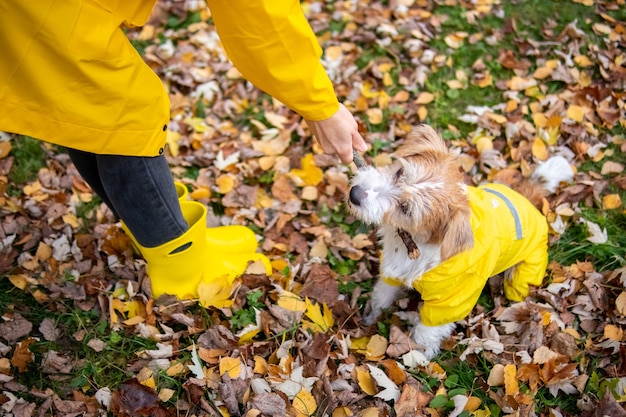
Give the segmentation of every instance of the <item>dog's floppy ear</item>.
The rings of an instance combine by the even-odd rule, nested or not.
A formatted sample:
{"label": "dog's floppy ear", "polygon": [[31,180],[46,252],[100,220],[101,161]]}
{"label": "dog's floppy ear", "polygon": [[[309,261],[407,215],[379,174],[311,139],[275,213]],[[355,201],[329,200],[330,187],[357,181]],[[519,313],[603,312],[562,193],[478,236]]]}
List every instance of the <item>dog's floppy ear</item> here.
{"label": "dog's floppy ear", "polygon": [[469,209],[458,209],[450,218],[446,225],[444,235],[441,244],[441,256],[442,262],[457,254],[473,247],[474,243],[473,232],[471,228]]}
{"label": "dog's floppy ear", "polygon": [[407,136],[404,143],[397,150],[394,154],[398,157],[403,158],[408,158],[414,156],[426,156],[430,154],[448,155],[448,150],[444,142],[433,128],[425,124],[421,124],[414,128]]}

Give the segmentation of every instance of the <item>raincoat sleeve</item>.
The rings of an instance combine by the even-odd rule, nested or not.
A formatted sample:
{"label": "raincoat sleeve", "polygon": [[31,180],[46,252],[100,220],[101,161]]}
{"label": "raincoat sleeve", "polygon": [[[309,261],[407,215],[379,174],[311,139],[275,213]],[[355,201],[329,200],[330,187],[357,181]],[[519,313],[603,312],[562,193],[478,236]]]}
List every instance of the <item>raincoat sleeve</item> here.
{"label": "raincoat sleeve", "polygon": [[216,28],[226,52],[233,63],[245,78],[307,119],[317,121],[329,118],[338,110],[339,106],[332,83],[320,61],[322,50],[314,34],[303,13],[298,0],[207,0]]}
{"label": "raincoat sleeve", "polygon": [[157,0],[94,0],[98,4],[104,9],[121,18],[127,26],[142,26],[147,22],[154,6]]}

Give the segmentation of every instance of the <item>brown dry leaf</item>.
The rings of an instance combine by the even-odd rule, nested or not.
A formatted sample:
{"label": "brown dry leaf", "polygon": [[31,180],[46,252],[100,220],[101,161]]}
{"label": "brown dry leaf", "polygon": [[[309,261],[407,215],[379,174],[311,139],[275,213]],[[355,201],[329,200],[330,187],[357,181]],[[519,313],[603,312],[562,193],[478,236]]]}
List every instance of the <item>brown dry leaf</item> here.
{"label": "brown dry leaf", "polygon": [[626,316],[626,292],[622,291],[615,301],[616,308],[619,314]]}
{"label": "brown dry leaf", "polygon": [[14,351],[11,360],[11,364],[18,369],[18,372],[22,373],[27,371],[27,368],[30,363],[34,361],[35,355],[30,351],[29,346],[37,341],[33,338],[26,338],[15,345]]}
{"label": "brown dry leaf", "polygon": [[406,374],[403,368],[401,368],[398,362],[392,359],[385,359],[380,362],[385,369],[387,375],[395,384],[399,385],[406,382],[407,378]]}

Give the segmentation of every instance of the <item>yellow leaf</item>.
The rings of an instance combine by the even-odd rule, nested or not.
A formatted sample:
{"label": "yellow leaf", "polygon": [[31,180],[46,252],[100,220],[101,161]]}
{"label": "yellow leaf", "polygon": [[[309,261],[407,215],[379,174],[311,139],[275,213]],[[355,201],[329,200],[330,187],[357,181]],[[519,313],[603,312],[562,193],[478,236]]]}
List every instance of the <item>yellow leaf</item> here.
{"label": "yellow leaf", "polygon": [[174,390],[168,388],[164,388],[159,391],[158,397],[160,401],[165,402],[169,401],[171,399],[175,392]]}
{"label": "yellow leaf", "polygon": [[323,172],[320,168],[316,166],[313,156],[310,152],[301,159],[301,169],[292,169],[289,174],[290,178],[300,187],[308,185],[313,186],[318,185],[323,179]]}
{"label": "yellow leaf", "polygon": [[576,122],[582,122],[585,114],[585,111],[583,107],[575,105],[570,105],[567,110],[566,115],[567,117]]}
{"label": "yellow leaf", "polygon": [[472,412],[478,409],[482,403],[482,402],[479,397],[470,396],[464,408],[465,412],[466,411]]}
{"label": "yellow leaf", "polygon": [[584,55],[581,55],[574,57],[574,61],[578,66],[582,67],[586,67],[593,66],[593,62],[586,56]]}
{"label": "yellow leaf", "polygon": [[211,282],[201,282],[198,286],[199,304],[205,308],[211,307],[222,308],[232,306],[233,301],[230,297],[233,287],[233,286],[228,279],[224,279]]}
{"label": "yellow leaf", "polygon": [[389,95],[384,91],[382,91],[379,96],[378,101],[378,107],[382,110],[388,108],[389,103],[390,99]]}
{"label": "yellow leaf", "polygon": [[613,209],[615,209],[621,207],[622,203],[621,199],[619,194],[608,194],[610,195],[605,195],[603,198],[603,208],[608,210]]}
{"label": "yellow leaf", "polygon": [[617,310],[619,314],[624,315],[626,315],[626,292],[622,291],[615,301],[615,305]]}
{"label": "yellow leaf", "polygon": [[3,158],[5,158],[10,152],[12,148],[12,146],[10,142],[0,142],[0,159]]}
{"label": "yellow leaf", "polygon": [[232,175],[228,174],[223,174],[216,178],[215,182],[218,187],[219,193],[224,194],[228,193],[234,188],[235,184],[235,179]]}
{"label": "yellow leaf", "polygon": [[189,194],[189,198],[192,200],[197,200],[208,199],[210,196],[210,192],[208,188],[204,187],[200,187],[200,188],[194,190],[190,193]]}
{"label": "yellow leaf", "polygon": [[374,396],[377,392],[375,388],[373,380],[369,372],[365,367],[360,366],[356,368],[358,385],[364,393]]}
{"label": "yellow leaf", "polygon": [[508,120],[505,116],[493,113],[487,113],[487,117],[499,124],[505,124]]}
{"label": "yellow leaf", "polygon": [[551,75],[553,71],[553,69],[546,67],[541,67],[536,69],[533,75],[534,78],[539,79],[544,79]]}
{"label": "yellow leaf", "polygon": [[371,88],[372,86],[370,82],[364,82],[363,85],[361,89],[361,93],[363,97],[368,98],[373,98],[378,97],[379,93],[380,92],[374,91],[372,91]]}
{"label": "yellow leaf", "polygon": [[306,310],[305,314],[308,318],[312,320],[312,325],[307,326],[306,322],[304,327],[310,329],[315,332],[325,332],[329,330],[333,327],[334,323],[334,319],[331,312],[326,303],[323,303],[323,312],[319,304],[315,304],[311,302],[307,297],[306,299]]}
{"label": "yellow leaf", "polygon": [[350,344],[350,348],[358,352],[359,353],[363,353],[367,350],[367,346],[371,337],[364,337],[351,339]]}
{"label": "yellow leaf", "polygon": [[619,327],[615,325],[611,324],[607,324],[604,329],[604,338],[606,338],[615,341],[620,341],[624,338],[623,330]]}
{"label": "yellow leaf", "polygon": [[317,408],[317,404],[315,399],[312,394],[304,389],[302,389],[294,398],[292,402],[293,407],[297,412],[298,416],[310,416],[314,414]]}
{"label": "yellow leaf", "polygon": [[166,374],[173,377],[176,376],[181,376],[186,372],[186,368],[184,364],[181,362],[176,362],[175,364],[171,366],[166,370]]}
{"label": "yellow leaf", "polygon": [[339,407],[334,410],[331,417],[349,417],[354,416],[352,412],[348,407],[344,406],[343,407]]}
{"label": "yellow leaf", "polygon": [[257,355],[254,356],[255,364],[253,372],[259,374],[263,375],[267,373],[268,369],[268,364],[266,360],[262,357]]}
{"label": "yellow leaf", "polygon": [[203,118],[195,117],[187,117],[184,121],[187,125],[193,129],[195,133],[203,133],[207,132],[210,128],[209,127],[205,122]]}
{"label": "yellow leaf", "polygon": [[387,341],[383,336],[378,335],[374,335],[370,340],[367,345],[367,349],[365,355],[366,355],[366,359],[371,360],[375,360],[379,359],[384,356],[388,346]]}
{"label": "yellow leaf", "polygon": [[388,87],[389,86],[393,85],[393,80],[389,72],[385,72],[383,75],[383,85]]}
{"label": "yellow leaf", "polygon": [[431,103],[434,99],[435,98],[434,94],[427,92],[421,92],[415,102],[417,104],[427,104]]}
{"label": "yellow leaf", "polygon": [[260,333],[261,329],[257,328],[246,332],[243,334],[239,335],[238,342],[239,345],[244,345],[250,343],[256,335]]}
{"label": "yellow leaf", "polygon": [[420,121],[422,121],[426,119],[428,115],[428,111],[426,107],[424,106],[420,106],[417,113]]}
{"label": "yellow leaf", "polygon": [[17,288],[21,290],[25,289],[28,283],[27,276],[24,274],[21,274],[17,275],[9,275],[8,277],[11,283]]}
{"label": "yellow leaf", "polygon": [[178,156],[179,152],[179,146],[178,142],[180,138],[180,134],[177,132],[172,131],[168,130],[166,136],[166,143],[168,146],[170,154],[174,157]]}
{"label": "yellow leaf", "polygon": [[473,81],[473,85],[474,84],[481,88],[485,88],[485,87],[493,85],[493,78],[489,72],[489,71],[484,72],[486,73],[480,74],[479,74],[477,78]]}
{"label": "yellow leaf", "polygon": [[382,109],[378,108],[367,109],[366,114],[370,123],[375,124],[379,124],[383,122],[383,118]]}
{"label": "yellow leaf", "polygon": [[241,372],[241,361],[239,358],[225,357],[220,360],[219,367],[220,376],[225,375],[223,374],[228,373],[229,377],[233,379],[237,378]]}
{"label": "yellow leaf", "polygon": [[473,141],[476,146],[478,152],[481,154],[485,151],[492,150],[493,148],[493,141],[492,143],[493,138],[484,136],[482,136]]}
{"label": "yellow leaf", "polygon": [[517,376],[517,371],[516,366],[512,364],[509,364],[504,366],[504,377],[505,391],[506,395],[516,395],[519,391],[519,386]]}
{"label": "yellow leaf", "polygon": [[77,215],[71,214],[73,213],[69,213],[62,216],[63,221],[67,224],[74,228],[78,228],[80,225],[76,216]]}
{"label": "yellow leaf", "polygon": [[300,297],[295,294],[288,291],[283,291],[279,296],[277,303],[280,307],[290,311],[299,312],[304,312],[307,307],[306,303]]}
{"label": "yellow leaf", "polygon": [[450,47],[454,49],[460,48],[463,44],[464,40],[467,36],[467,33],[463,32],[455,32],[457,33],[450,34],[445,36],[444,40],[446,44]]}
{"label": "yellow leaf", "polygon": [[336,60],[342,57],[343,55],[343,51],[341,45],[331,45],[333,46],[328,46],[325,50],[325,56],[331,60]]}
{"label": "yellow leaf", "polygon": [[542,113],[534,113],[532,116],[534,124],[537,128],[542,128],[546,126],[547,124],[547,120],[546,116]]}
{"label": "yellow leaf", "polygon": [[532,154],[538,159],[544,161],[548,159],[548,150],[544,141],[539,138],[536,138],[533,143],[532,148]]}
{"label": "yellow leaf", "polygon": [[513,112],[514,111],[518,108],[519,104],[516,100],[515,100],[512,99],[507,101],[506,106],[504,111],[507,113]]}
{"label": "yellow leaf", "polygon": [[360,417],[379,417],[381,416],[383,412],[377,407],[370,407],[366,409],[365,409],[360,413]]}

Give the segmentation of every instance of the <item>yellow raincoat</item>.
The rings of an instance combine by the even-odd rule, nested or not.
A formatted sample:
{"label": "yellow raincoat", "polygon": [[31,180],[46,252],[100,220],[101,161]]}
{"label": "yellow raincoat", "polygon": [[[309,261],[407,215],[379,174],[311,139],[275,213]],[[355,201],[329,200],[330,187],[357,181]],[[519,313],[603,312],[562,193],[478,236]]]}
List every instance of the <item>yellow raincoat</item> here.
{"label": "yellow raincoat", "polygon": [[[413,286],[420,294],[424,302],[420,312],[421,321],[426,325],[435,326],[460,320],[468,315],[476,304],[488,278],[516,266],[511,278],[505,280],[504,289],[506,297],[513,301],[522,301],[529,293],[529,285],[538,286],[542,284],[548,260],[547,244],[548,236],[548,226],[545,217],[523,196],[503,185],[490,184],[478,188],[468,187],[468,194],[472,212],[471,223],[474,234],[474,247],[456,255],[429,271],[413,282]],[[393,277],[383,277],[384,281],[392,285],[398,285],[400,281]]]}
{"label": "yellow raincoat", "polygon": [[[161,81],[135,50],[120,28],[124,25],[142,26],[149,17],[156,0],[5,0],[0,3],[0,130],[22,134],[65,146],[94,153],[139,156],[155,156],[163,152],[169,115],[169,97]],[[334,114],[339,106],[333,87],[320,62],[321,49],[296,0],[210,0],[209,4],[217,28],[227,53],[246,78],[306,118],[313,120],[322,120]]]}

